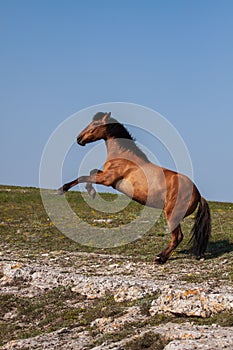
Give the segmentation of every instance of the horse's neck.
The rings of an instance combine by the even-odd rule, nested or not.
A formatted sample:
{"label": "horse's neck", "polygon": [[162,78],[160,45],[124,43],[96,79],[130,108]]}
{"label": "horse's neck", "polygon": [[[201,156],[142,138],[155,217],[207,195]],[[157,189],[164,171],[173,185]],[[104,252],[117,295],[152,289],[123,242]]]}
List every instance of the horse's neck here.
{"label": "horse's neck", "polygon": [[122,149],[121,148],[118,140],[114,138],[109,138],[111,139],[106,140],[107,155],[108,160],[109,159],[113,159],[117,157],[122,153]]}
{"label": "horse's neck", "polygon": [[[130,160],[131,160],[135,159],[136,163],[140,164],[138,163],[145,162],[129,148],[124,148],[124,147],[119,139],[113,138],[111,138],[107,140],[106,139],[107,156],[107,160],[111,160],[117,158],[124,158]],[[131,141],[130,139],[129,142]]]}

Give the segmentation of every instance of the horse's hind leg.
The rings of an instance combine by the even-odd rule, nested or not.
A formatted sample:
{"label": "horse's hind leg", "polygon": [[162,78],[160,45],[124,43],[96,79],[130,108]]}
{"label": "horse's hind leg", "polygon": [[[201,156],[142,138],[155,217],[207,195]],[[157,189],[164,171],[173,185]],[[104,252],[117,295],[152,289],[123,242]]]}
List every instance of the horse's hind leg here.
{"label": "horse's hind leg", "polygon": [[169,244],[166,249],[159,254],[155,259],[155,262],[159,264],[162,264],[166,262],[175,249],[183,239],[183,232],[182,234],[180,223],[176,228],[172,230],[171,234],[172,236],[172,238]]}

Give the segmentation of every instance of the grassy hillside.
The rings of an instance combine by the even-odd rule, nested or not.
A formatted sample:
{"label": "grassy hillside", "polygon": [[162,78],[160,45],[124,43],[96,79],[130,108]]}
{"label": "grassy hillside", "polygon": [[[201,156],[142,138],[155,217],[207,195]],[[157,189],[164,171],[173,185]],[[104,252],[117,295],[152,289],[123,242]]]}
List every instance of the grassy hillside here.
{"label": "grassy hillside", "polygon": [[[153,260],[154,255],[162,250],[170,238],[165,219],[162,215],[153,227],[140,239],[132,243],[117,248],[105,249],[99,249],[82,246],[63,235],[55,226],[48,216],[42,204],[39,189],[33,188],[26,188],[6,186],[0,186],[0,223],[1,245],[3,250],[27,250],[29,254],[33,255],[51,250],[84,251],[114,253],[133,256],[136,260]],[[208,251],[207,257],[212,258],[217,257],[232,252],[233,248],[233,203],[209,202],[210,206],[212,218],[212,236]],[[69,203],[73,210],[85,221],[93,225],[107,226],[106,224],[95,222],[104,217],[106,219],[114,219],[115,225],[128,223],[133,218],[137,216],[142,208],[139,204],[132,202],[123,210],[118,213],[108,214],[104,214],[89,207],[78,192],[71,192],[66,194]],[[190,237],[189,233],[193,224],[194,214],[184,220],[182,226],[185,238],[172,258],[174,259],[187,255],[188,241]],[[100,195],[107,201],[114,200],[116,195],[104,193]]]}

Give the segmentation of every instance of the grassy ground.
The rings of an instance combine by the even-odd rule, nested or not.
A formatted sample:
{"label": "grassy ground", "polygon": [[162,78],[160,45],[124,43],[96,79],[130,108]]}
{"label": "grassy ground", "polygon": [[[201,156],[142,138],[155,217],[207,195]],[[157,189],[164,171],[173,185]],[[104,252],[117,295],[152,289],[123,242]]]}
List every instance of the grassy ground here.
{"label": "grassy ground", "polygon": [[[11,251],[15,252],[19,259],[26,253],[28,258],[34,259],[39,255],[50,251],[61,250],[71,252],[82,251],[130,256],[133,261],[144,261],[153,262],[154,255],[162,250],[170,239],[165,220],[162,215],[155,224],[141,239],[124,246],[106,249],[82,246],[63,235],[55,226],[48,216],[42,204],[39,190],[34,188],[25,188],[5,186],[0,186],[0,217],[1,255],[4,256],[4,252]],[[60,287],[46,293],[43,298],[39,297],[28,298],[11,295],[0,295],[0,345],[13,338],[24,338],[51,331],[67,326],[89,327],[92,321],[97,317],[106,317],[120,315],[123,308],[128,304],[116,303],[111,295],[90,303],[88,308],[79,307],[67,308],[65,302],[73,299],[77,303],[82,300],[82,296],[71,292],[70,288]],[[187,274],[184,278],[189,282],[198,283],[212,277],[217,280],[232,282],[233,278],[232,264],[233,258],[233,203],[209,202],[212,218],[212,236],[202,275]],[[71,208],[84,220],[94,225],[104,226],[104,223],[97,223],[93,220],[103,218],[102,213],[90,208],[84,201],[79,192],[71,192],[66,195]],[[193,215],[183,221],[182,227],[185,234],[185,239],[175,253],[168,264],[175,269],[181,266],[184,261],[192,267],[199,263],[194,259],[189,258],[187,250],[190,230],[193,224]],[[139,214],[142,207],[136,203],[132,202],[123,210],[115,214],[107,214],[103,217],[114,221],[109,225],[122,224],[129,222]],[[216,323],[233,326],[233,316],[227,313],[204,320],[191,319],[199,323]],[[151,324],[156,324],[170,320],[183,322],[185,318],[167,317],[159,315],[150,320]],[[17,323],[3,318],[8,310],[17,310]],[[124,332],[111,335],[112,339],[119,339],[131,332],[131,328],[138,325],[131,326],[125,328]],[[145,298],[137,302],[145,313],[148,312],[149,299]],[[228,266],[224,271],[224,276],[221,268],[212,269],[208,267],[228,260]],[[111,201],[115,199],[114,195],[108,194],[101,194],[106,201]]]}
{"label": "grassy ground", "polygon": [[[162,215],[153,227],[137,241],[127,245],[115,248],[107,249],[98,249],[82,246],[64,236],[55,226],[46,213],[41,201],[39,190],[34,188],[23,188],[0,186],[0,222],[1,244],[4,249],[18,249],[23,248],[28,250],[32,255],[38,252],[44,252],[52,249],[57,250],[97,252],[112,254],[114,253],[132,256],[139,260],[153,260],[154,255],[162,249],[170,239],[165,219]],[[233,250],[233,231],[232,227],[233,217],[233,203],[209,202],[210,206],[212,218],[212,238],[208,250],[210,257],[218,257]],[[102,218],[103,214],[89,207],[78,192],[71,192],[66,195],[72,209],[84,220],[95,225],[99,225],[93,221]],[[140,213],[142,206],[132,201],[123,211],[115,214],[106,214],[104,218],[109,219],[113,218],[115,223],[124,225],[134,218]],[[194,215],[183,220],[182,228],[184,233],[184,239],[177,251],[177,255],[187,254],[186,250],[188,247],[189,233],[193,224]],[[102,195],[104,199],[110,201],[114,199],[114,195],[106,193]],[[106,224],[99,223],[100,227]]]}

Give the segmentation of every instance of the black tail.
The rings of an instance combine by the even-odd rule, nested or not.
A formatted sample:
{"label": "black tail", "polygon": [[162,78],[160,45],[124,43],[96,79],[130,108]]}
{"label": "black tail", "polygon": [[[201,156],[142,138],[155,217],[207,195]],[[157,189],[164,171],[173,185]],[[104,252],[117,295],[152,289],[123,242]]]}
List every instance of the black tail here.
{"label": "black tail", "polygon": [[202,197],[201,196],[199,207],[195,218],[195,222],[191,232],[191,236],[192,235],[190,240],[193,244],[191,251],[196,255],[197,259],[204,257],[204,254],[207,248],[207,247],[211,233],[211,218],[210,213],[209,206],[206,200]]}

